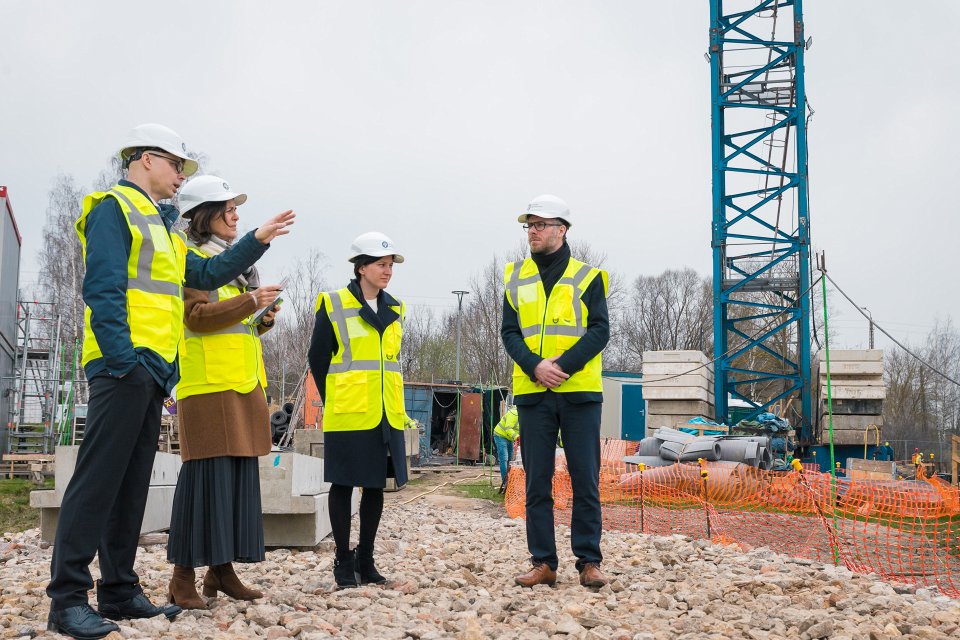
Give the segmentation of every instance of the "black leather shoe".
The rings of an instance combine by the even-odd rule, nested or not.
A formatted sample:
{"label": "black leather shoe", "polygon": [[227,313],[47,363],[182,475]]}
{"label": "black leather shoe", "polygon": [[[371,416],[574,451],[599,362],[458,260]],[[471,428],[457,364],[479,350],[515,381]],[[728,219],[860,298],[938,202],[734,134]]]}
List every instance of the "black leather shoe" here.
{"label": "black leather shoe", "polygon": [[106,620],[87,604],[56,610],[51,608],[48,618],[47,630],[70,636],[78,640],[93,640],[101,638],[115,631],[119,631],[119,627],[115,624]]}
{"label": "black leather shoe", "polygon": [[139,593],[131,599],[117,603],[100,603],[97,608],[102,616],[114,620],[144,618],[150,618],[163,615],[169,620],[173,620],[182,610],[179,606],[172,604],[167,604],[158,607],[151,603],[145,594]]}

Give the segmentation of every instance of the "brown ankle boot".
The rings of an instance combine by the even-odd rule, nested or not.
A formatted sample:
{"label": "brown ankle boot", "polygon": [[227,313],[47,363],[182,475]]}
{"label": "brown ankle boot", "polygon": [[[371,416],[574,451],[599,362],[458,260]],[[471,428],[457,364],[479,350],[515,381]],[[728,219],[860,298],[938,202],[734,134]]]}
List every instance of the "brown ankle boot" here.
{"label": "brown ankle boot", "polygon": [[195,572],[193,568],[184,567],[175,565],[169,587],[168,597],[171,604],[177,604],[183,609],[206,609],[208,604],[201,598],[196,589]]}
{"label": "brown ankle boot", "polygon": [[234,599],[245,600],[254,600],[263,597],[263,593],[245,586],[240,580],[234,571],[232,563],[227,563],[221,565],[211,566],[205,574],[203,582],[203,595],[209,597],[215,597],[219,591]]}

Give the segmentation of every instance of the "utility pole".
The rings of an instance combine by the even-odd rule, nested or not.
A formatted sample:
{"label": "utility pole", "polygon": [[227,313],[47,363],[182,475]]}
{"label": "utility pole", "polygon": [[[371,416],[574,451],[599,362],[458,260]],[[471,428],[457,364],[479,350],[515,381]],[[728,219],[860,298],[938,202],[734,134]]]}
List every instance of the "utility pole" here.
{"label": "utility pole", "polygon": [[458,299],[457,335],[456,350],[456,380],[458,384],[460,381],[460,362],[461,340],[462,299],[464,295],[468,295],[470,291],[459,290],[455,290],[450,293],[457,295]]}
{"label": "utility pole", "polygon": [[865,306],[860,308],[866,312],[867,312],[869,319],[869,349],[874,349],[874,325],[872,319],[872,312]]}

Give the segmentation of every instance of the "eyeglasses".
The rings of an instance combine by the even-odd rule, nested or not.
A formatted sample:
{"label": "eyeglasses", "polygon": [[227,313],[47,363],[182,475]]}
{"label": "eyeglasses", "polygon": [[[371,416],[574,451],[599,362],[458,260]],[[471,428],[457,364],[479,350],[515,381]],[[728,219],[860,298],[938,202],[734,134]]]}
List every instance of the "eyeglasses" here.
{"label": "eyeglasses", "polygon": [[541,232],[547,227],[554,227],[565,226],[560,223],[549,223],[541,221],[536,221],[538,222],[525,223],[522,225],[523,229],[528,230],[532,228],[537,231]]}
{"label": "eyeglasses", "polygon": [[168,161],[178,174],[182,174],[184,169],[185,161],[181,159],[175,158],[162,154],[158,153],[154,151],[147,151],[143,154],[150,154]]}

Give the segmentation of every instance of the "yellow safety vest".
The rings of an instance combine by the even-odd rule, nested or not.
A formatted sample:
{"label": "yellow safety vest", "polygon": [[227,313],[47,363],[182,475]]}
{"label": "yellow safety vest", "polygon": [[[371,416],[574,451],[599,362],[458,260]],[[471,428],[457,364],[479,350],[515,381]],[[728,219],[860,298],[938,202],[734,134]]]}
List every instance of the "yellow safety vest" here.
{"label": "yellow safety vest", "polygon": [[361,303],[348,288],[344,288],[333,292],[323,292],[318,296],[316,310],[323,306],[333,327],[338,349],[332,359],[325,381],[325,406],[323,420],[323,431],[355,431],[373,429],[379,425],[384,414],[393,429],[403,430],[406,419],[404,404],[402,375],[398,358],[400,352],[405,305],[390,305],[399,314],[399,319],[388,326],[382,334],[360,317]]}
{"label": "yellow safety vest", "polygon": [[[522,336],[528,348],[544,358],[557,356],[568,350],[585,334],[588,322],[588,309],[582,298],[591,282],[599,275],[602,279],[605,297],[608,292],[608,274],[571,257],[562,276],[552,289],[547,300],[537,264],[528,257],[525,261],[507,263],[504,276],[505,290],[508,303],[517,313]],[[582,370],[574,373],[552,391],[560,393],[571,392],[602,392],[601,374],[602,370],[601,355],[597,354]],[[513,373],[513,391],[515,396],[543,392],[545,388],[537,385],[515,362]]]}
{"label": "yellow safety vest", "polygon": [[505,413],[494,429],[494,433],[512,442],[516,441],[519,437],[519,427],[518,411],[515,404]]}
{"label": "yellow safety vest", "polygon": [[[168,233],[157,207],[149,198],[135,188],[117,185],[106,192],[91,193],[84,198],[82,212],[75,226],[86,259],[85,225],[90,212],[107,197],[116,198],[129,228],[132,240],[127,268],[127,323],[134,348],[147,348],[157,353],[168,363],[172,363],[177,354],[183,326],[183,310],[182,285],[184,280],[186,248],[181,233]],[[84,316],[84,339],[82,358],[82,365],[103,356],[91,327],[91,309],[86,306]],[[122,251],[122,247],[102,247],[98,249]]]}
{"label": "yellow safety vest", "polygon": [[[249,393],[258,385],[265,389],[267,384],[261,344],[257,327],[249,324],[250,317],[229,327],[216,331],[205,333],[194,332],[184,325],[184,339],[180,347],[180,361],[181,377],[177,387],[177,398],[181,400],[194,395],[214,393],[230,390],[243,394]],[[229,283],[209,293],[210,303],[231,299],[244,293],[235,283]],[[186,247],[200,257],[211,258],[188,240]]]}

